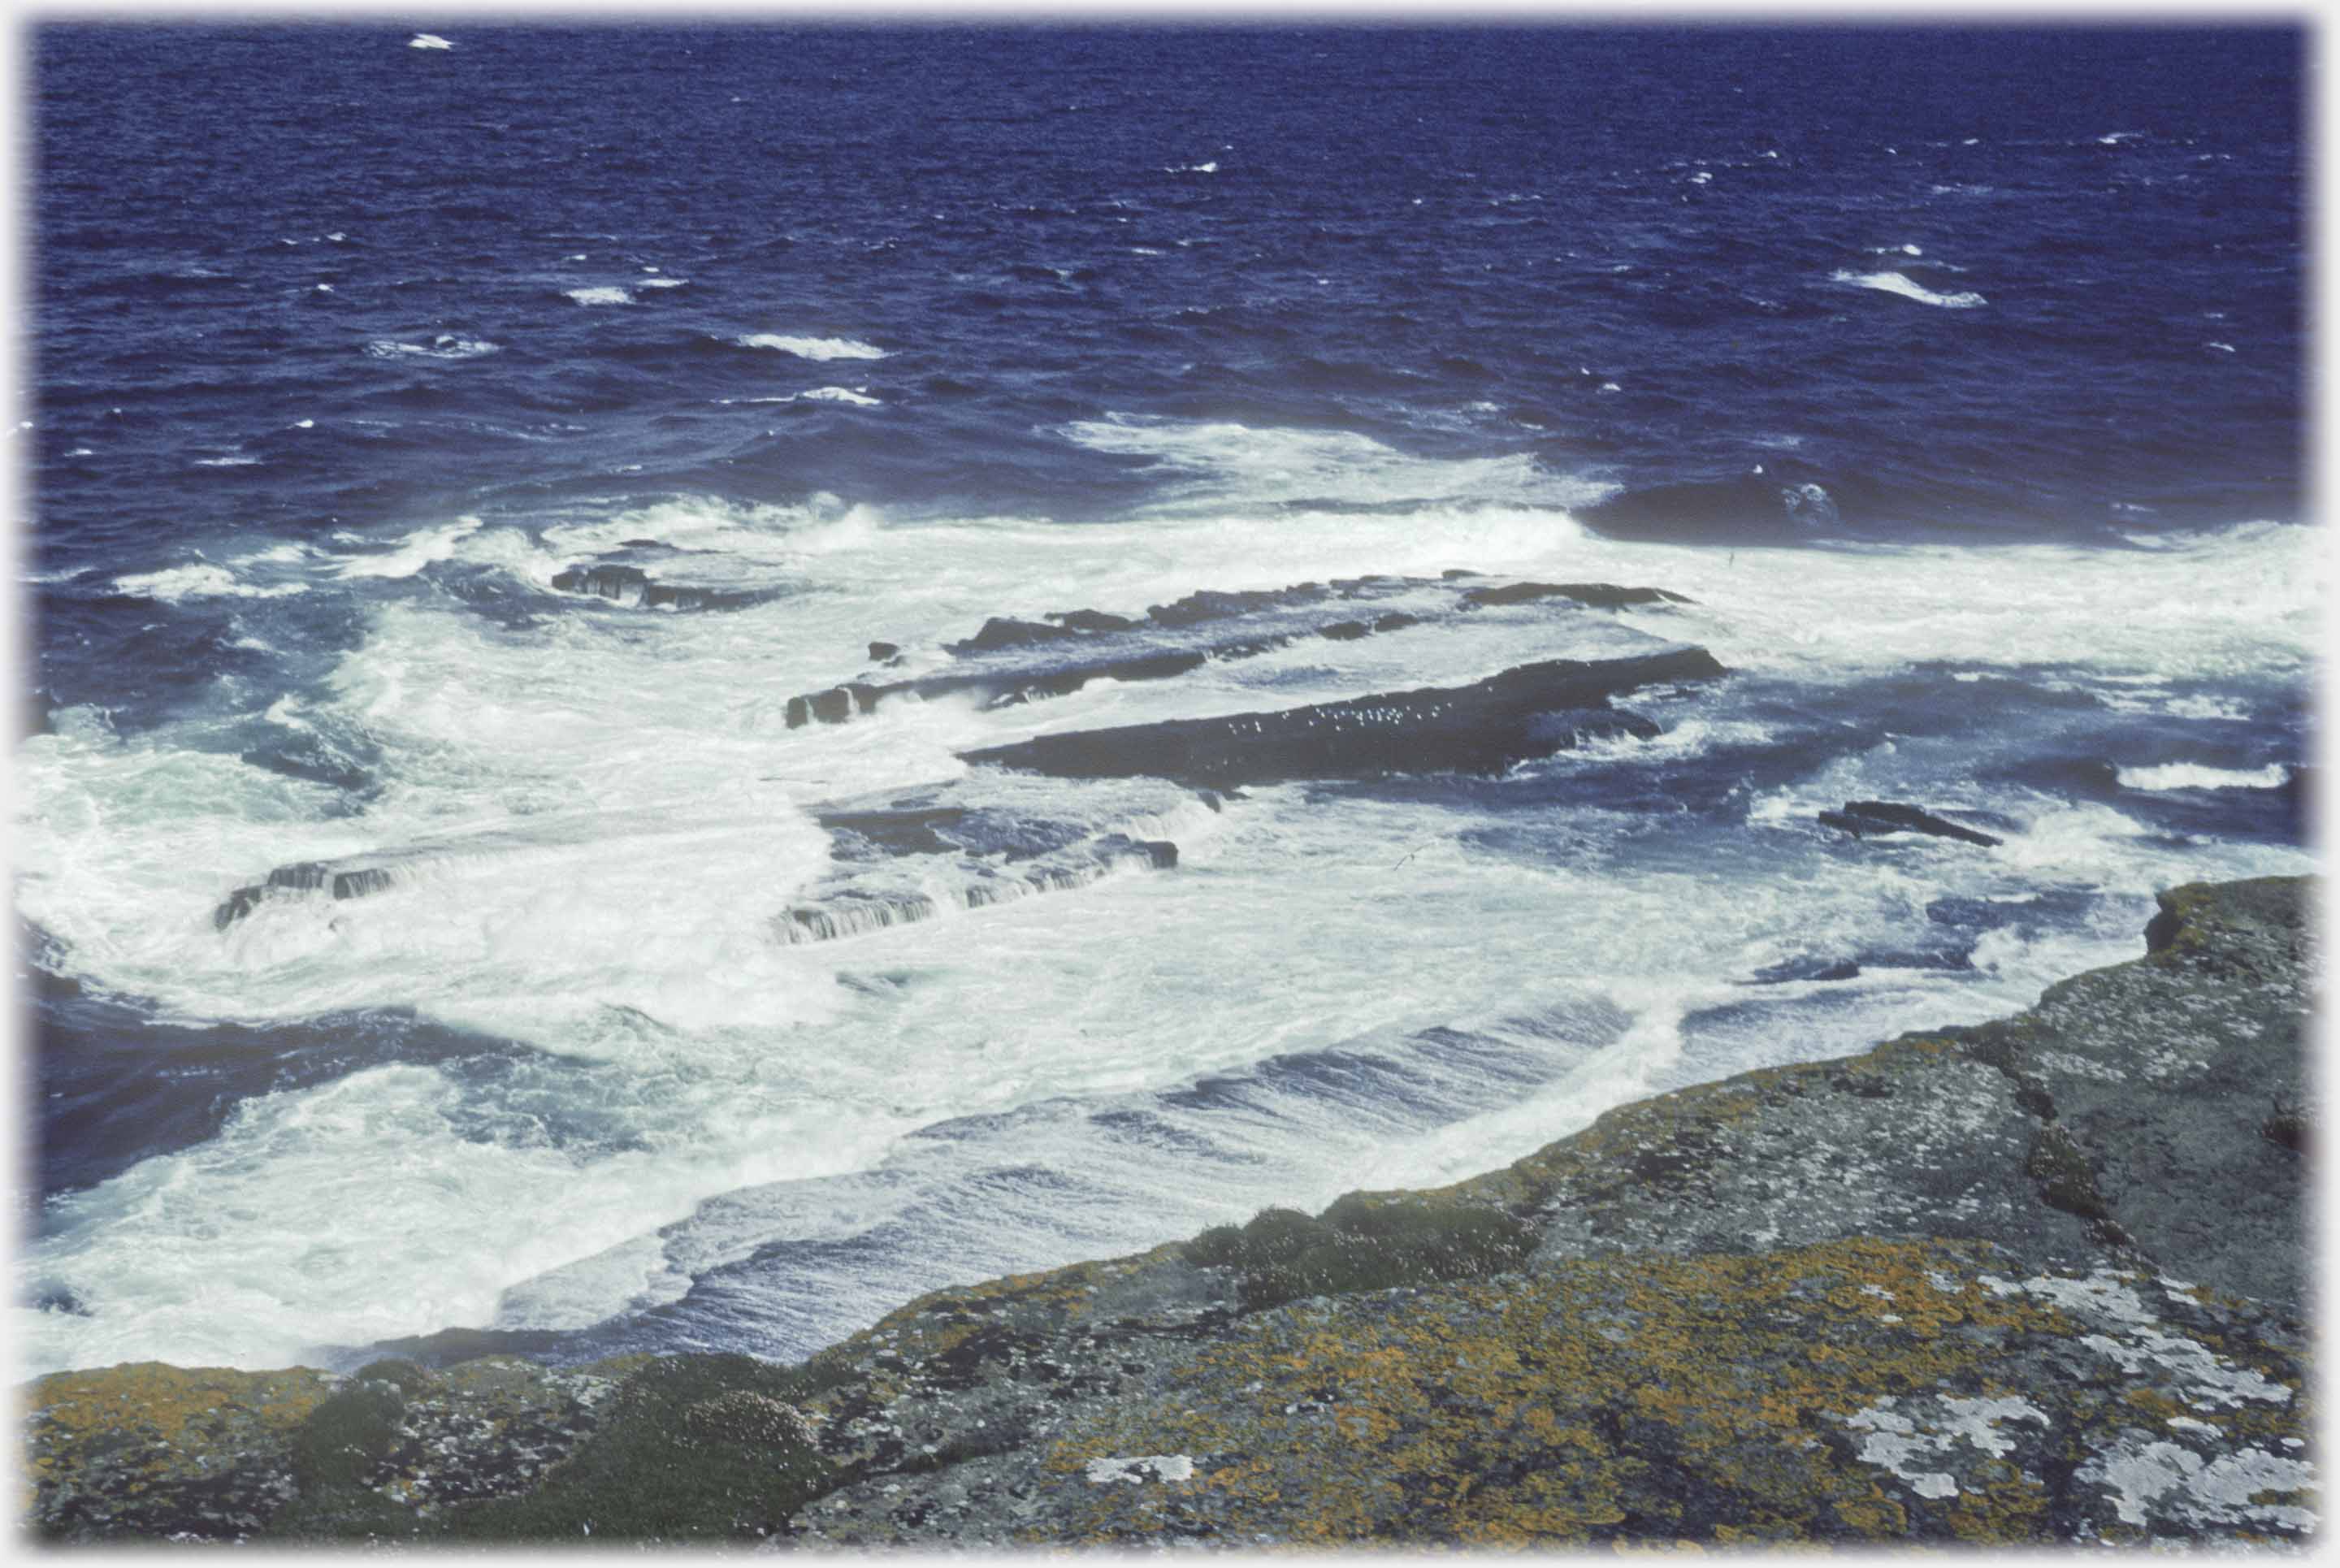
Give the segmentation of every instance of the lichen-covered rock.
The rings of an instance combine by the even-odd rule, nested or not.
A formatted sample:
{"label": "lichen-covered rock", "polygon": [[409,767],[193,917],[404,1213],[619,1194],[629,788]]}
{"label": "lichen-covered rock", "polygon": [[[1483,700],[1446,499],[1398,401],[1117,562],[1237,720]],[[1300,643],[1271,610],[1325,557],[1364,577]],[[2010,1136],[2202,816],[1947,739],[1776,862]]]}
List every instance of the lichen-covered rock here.
{"label": "lichen-covered rock", "polygon": [[27,1474],[35,1531],[45,1539],[73,1541],[120,1536],[208,1539],[233,1538],[254,1532],[298,1492],[288,1464],[292,1434],[333,1390],[338,1379],[307,1369],[259,1373],[144,1363],[55,1374],[37,1381],[30,1390]]}
{"label": "lichen-covered rock", "polygon": [[[2031,1013],[1980,1028],[1909,1037],[1850,1059],[1761,1071],[1626,1107],[1508,1168],[1433,1193],[1353,1195],[1316,1218],[1281,1210],[1138,1258],[1013,1281],[1014,1327],[940,1344],[933,1325],[987,1315],[981,1293],[941,1293],[828,1354],[858,1377],[832,1394],[851,1415],[825,1433],[897,1432],[866,1477],[823,1498],[796,1521],[808,1541],[848,1545],[1184,1538],[1241,1545],[1300,1541],[2140,1540],[2152,1535],[2294,1542],[2314,1526],[2297,1302],[2306,1258],[2299,1150],[2264,1133],[2266,1096],[2302,1105],[2300,1035],[2315,975],[2299,880],[2181,888],[2166,897],[2152,956],[2053,987]],[[1374,1278],[1278,1278],[1359,1213],[1414,1214],[1419,1228],[1477,1208],[1500,1249],[1397,1247]],[[1101,1397],[1055,1415],[1036,1394],[1088,1374]],[[1507,1221],[1533,1234],[1532,1257],[1508,1257]]]}
{"label": "lichen-covered rock", "polygon": [[408,1362],[377,1362],[348,1379],[306,1369],[255,1373],[143,1364],[45,1376],[27,1391],[34,1513],[39,1533],[56,1539],[396,1536],[429,1533],[451,1505],[528,1491],[595,1429],[597,1407],[616,1384],[594,1374],[553,1371],[513,1357],[489,1357],[430,1374]]}

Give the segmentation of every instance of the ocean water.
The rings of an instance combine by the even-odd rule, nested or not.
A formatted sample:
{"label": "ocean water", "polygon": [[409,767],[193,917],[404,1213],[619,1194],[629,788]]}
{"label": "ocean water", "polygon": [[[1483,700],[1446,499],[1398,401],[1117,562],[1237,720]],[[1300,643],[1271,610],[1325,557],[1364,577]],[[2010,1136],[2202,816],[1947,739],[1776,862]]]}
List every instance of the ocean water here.
{"label": "ocean water", "polygon": [[[1495,1167],[1644,1093],[2021,1007],[2057,978],[2135,955],[2157,887],[2308,868],[2309,695],[2331,562],[2305,511],[2303,37],[2297,30],[447,27],[67,25],[31,31],[32,419],[12,435],[30,478],[14,861],[36,1165],[15,1315],[28,1365],[351,1363],[380,1342],[471,1328],[552,1358],[691,1347],[798,1357],[935,1285],[1140,1248],[1258,1209]],[[2001,841],[1845,834],[1819,817],[1869,799],[1914,804]]]}

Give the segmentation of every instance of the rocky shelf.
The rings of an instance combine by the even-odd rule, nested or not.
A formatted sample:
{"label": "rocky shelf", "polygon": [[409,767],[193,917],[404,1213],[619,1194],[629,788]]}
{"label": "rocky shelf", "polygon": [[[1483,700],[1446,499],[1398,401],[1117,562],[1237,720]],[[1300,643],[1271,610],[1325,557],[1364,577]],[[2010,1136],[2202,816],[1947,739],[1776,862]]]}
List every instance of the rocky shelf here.
{"label": "rocky shelf", "polygon": [[1436,1191],[1350,1194],[1316,1216],[1280,1209],[1136,1255],[931,1294],[797,1366],[735,1355],[647,1356],[559,1370],[511,1356],[378,1361],[351,1375],[130,1365],[49,1375],[25,1390],[32,1529],[46,1540],[729,1540],[822,1548],[1120,1544],[1390,1544],[2255,1543],[2298,1548],[2315,1533],[2304,1201],[2317,1131],[2301,1043],[2317,978],[2304,880],[2266,879],[2166,892],[2141,958],[2059,983],[2027,1013],[1980,1027],[1906,1036],[1851,1058],[1762,1070],[1626,1106],[1508,1167]]}

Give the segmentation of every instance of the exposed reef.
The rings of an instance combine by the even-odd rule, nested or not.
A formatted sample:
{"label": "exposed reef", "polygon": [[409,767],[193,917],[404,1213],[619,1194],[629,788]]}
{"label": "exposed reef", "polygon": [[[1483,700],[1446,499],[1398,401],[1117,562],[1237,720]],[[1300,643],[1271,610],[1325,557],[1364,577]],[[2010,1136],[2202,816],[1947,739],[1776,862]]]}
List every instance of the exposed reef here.
{"label": "exposed reef", "polygon": [[1649,686],[1714,679],[1726,672],[1704,649],[1689,648],[1606,661],[1550,660],[1514,668],[1470,686],[1383,693],[1286,710],[1056,734],[962,754],[966,760],[1072,778],[1159,777],[1195,785],[1231,786],[1306,779],[1361,778],[1405,771],[1495,772],[1524,759],[1550,755],[1590,738],[1622,734],[1646,738],[1661,731],[1653,720],[1611,705],[1612,697]]}
{"label": "exposed reef", "polygon": [[[989,708],[1069,695],[1096,680],[1155,680],[1187,674],[1212,661],[1253,658],[1314,638],[1344,642],[1406,630],[1443,617],[1555,599],[1579,609],[1660,608],[1693,601],[1665,590],[1601,583],[1522,582],[1495,587],[1458,588],[1459,581],[1373,575],[1268,590],[1197,591],[1135,617],[1087,609],[1047,612],[1038,620],[992,616],[971,636],[940,648],[950,662],[928,672],[880,680],[873,673],[789,699],[783,712],[788,728],[843,723],[906,695],[926,700],[962,696]],[[889,667],[902,662],[898,645],[879,640],[869,645],[871,662]],[[1375,601],[1401,600],[1411,608],[1370,609]]]}
{"label": "exposed reef", "polygon": [[[441,1366],[380,1361],[349,1376],[125,1366],[41,1378],[26,1398],[32,1526],[49,1540],[775,1540],[812,1547],[1094,1544],[2172,1543],[2302,1546],[2317,1532],[2304,1208],[2318,1116],[2301,1045],[2319,973],[2302,879],[2264,879],[2165,893],[2143,957],[2057,984],[2026,1013],[1979,1027],[1910,1034],[1849,1058],[1766,1069],[1625,1106],[1507,1167],[1435,1191],[1349,1194],[1315,1216],[1278,1209],[1136,1255],[934,1292],[794,1367],[734,1355],[642,1356],[557,1371],[504,1355]],[[907,811],[838,829],[922,849],[966,819]]]}
{"label": "exposed reef", "polygon": [[1818,821],[1858,839],[1905,831],[1953,839],[1983,847],[1996,847],[2005,842],[2000,838],[1962,826],[1927,810],[1901,803],[1869,800],[1847,802],[1839,812],[1819,811]]}

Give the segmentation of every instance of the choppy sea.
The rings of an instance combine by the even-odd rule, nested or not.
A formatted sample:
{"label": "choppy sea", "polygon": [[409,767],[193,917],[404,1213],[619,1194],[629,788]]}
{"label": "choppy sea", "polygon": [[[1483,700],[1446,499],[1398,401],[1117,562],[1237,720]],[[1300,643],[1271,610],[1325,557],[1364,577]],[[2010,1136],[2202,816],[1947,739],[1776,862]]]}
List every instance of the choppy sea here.
{"label": "choppy sea", "polygon": [[[28,33],[29,399],[14,868],[35,1154],[15,1314],[32,1370],[148,1358],[251,1366],[350,1360],[382,1340],[475,1328],[553,1358],[710,1346],[794,1358],[936,1285],[1141,1248],[1257,1209],[1491,1169],[1646,1093],[2021,1007],[2055,978],[2134,955],[2158,887],[2313,867],[2304,812],[2317,632],[2332,577],[2305,500],[2303,50],[2298,29],[491,26],[48,25]],[[1913,805],[1994,843],[1821,822],[1864,799]]]}

